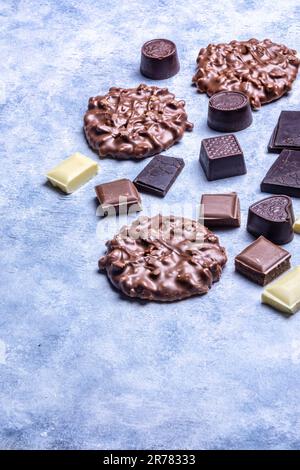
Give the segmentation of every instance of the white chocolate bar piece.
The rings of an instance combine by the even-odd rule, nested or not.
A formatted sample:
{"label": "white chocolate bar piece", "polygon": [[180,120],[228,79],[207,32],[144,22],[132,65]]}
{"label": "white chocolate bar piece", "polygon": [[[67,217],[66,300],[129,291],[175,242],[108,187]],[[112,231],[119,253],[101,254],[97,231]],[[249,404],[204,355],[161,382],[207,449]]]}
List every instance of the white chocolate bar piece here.
{"label": "white chocolate bar piece", "polygon": [[300,265],[292,270],[285,274],[276,281],[266,287],[262,294],[262,303],[267,304],[280,311],[288,314],[292,314],[297,312],[300,308]]}
{"label": "white chocolate bar piece", "polygon": [[78,152],[76,152],[68,158],[63,161],[47,173],[47,177],[51,184],[59,188],[66,193],[72,193],[98,173],[98,165],[91,159]]}
{"label": "white chocolate bar piece", "polygon": [[293,226],[293,228],[295,232],[300,234],[300,219],[296,220],[296,221]]}

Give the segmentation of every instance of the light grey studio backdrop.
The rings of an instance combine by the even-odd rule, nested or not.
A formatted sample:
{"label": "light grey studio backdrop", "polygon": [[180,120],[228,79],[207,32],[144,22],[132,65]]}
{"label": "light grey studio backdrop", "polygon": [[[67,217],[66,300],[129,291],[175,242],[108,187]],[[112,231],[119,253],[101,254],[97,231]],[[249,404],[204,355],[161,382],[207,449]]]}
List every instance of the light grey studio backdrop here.
{"label": "light grey studio backdrop", "polygon": [[[300,445],[300,314],[288,319],[260,304],[261,288],[234,273],[234,256],[253,239],[245,230],[247,212],[249,204],[261,198],[260,181],[276,156],[266,153],[266,146],[281,109],[299,110],[300,80],[296,82],[290,95],[255,112],[253,126],[237,134],[249,167],[247,175],[208,183],[199,166],[198,157],[201,139],[215,134],[206,127],[207,97],[197,93],[191,82],[198,50],[209,43],[256,37],[260,39],[269,38],[300,50],[300,6],[297,0],[225,1],[221,2],[181,0],[173,1],[24,1],[1,0],[0,5],[1,96],[0,261],[0,448],[46,449],[233,448],[297,449]],[[228,252],[229,260],[221,280],[206,296],[171,304],[139,303],[122,299],[110,286],[105,276],[97,273],[97,260],[104,253],[103,228],[96,212],[93,185],[120,177],[134,178],[147,162],[101,160],[99,176],[72,195],[66,197],[45,185],[45,172],[77,150],[97,161],[97,156],[88,148],[82,132],[82,118],[90,96],[106,92],[110,86],[132,87],[142,82],[154,84],[139,75],[139,53],[143,41],[157,37],[167,37],[177,42],[182,71],[173,78],[156,84],[167,87],[185,100],[189,118],[195,125],[194,131],[166,153],[185,158],[186,167],[163,202],[169,204],[187,202],[198,204],[202,193],[238,191],[242,209],[242,228],[217,232]],[[294,265],[300,264],[300,235],[288,247]],[[158,199],[143,194],[144,215]],[[300,215],[300,200],[294,200],[295,212]]]}

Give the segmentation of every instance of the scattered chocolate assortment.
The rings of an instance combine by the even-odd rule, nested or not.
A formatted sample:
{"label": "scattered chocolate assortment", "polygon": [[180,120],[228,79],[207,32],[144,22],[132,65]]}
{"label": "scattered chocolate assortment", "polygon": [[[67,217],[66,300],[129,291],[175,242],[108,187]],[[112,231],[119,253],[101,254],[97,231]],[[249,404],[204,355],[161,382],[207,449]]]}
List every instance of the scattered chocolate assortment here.
{"label": "scattered chocolate assortment", "polygon": [[209,97],[220,91],[237,91],[246,94],[249,98],[251,106],[256,110],[262,105],[278,99],[292,89],[293,83],[297,76],[300,61],[295,50],[289,48],[284,45],[273,43],[269,38],[262,41],[251,39],[247,41],[232,41],[228,44],[224,43],[218,44],[210,44],[199,52],[197,60],[197,69],[192,81],[197,87],[199,92],[206,93]]}
{"label": "scattered chocolate assortment", "polygon": [[220,136],[204,139],[202,140],[199,160],[206,176],[209,181],[240,175],[247,173],[243,152],[235,136],[231,134],[231,135]]}
{"label": "scattered chocolate assortment", "polygon": [[160,155],[156,155],[146,166],[133,181],[133,182],[139,191],[145,192],[162,197],[164,197],[167,193],[184,167],[185,164],[183,158],[178,158]]}
{"label": "scattered chocolate assortment", "polygon": [[[207,293],[213,283],[219,280],[227,260],[225,249],[221,247],[217,236],[209,228],[241,227],[240,201],[236,192],[225,194],[203,194],[201,200],[203,222],[172,216],[139,217],[131,226],[124,226],[113,239],[107,242],[107,252],[99,261],[99,269],[106,273],[112,284],[126,296],[148,300],[169,302]],[[84,130],[89,146],[103,157],[138,160],[154,156],[133,181],[125,178],[99,184],[95,188],[103,215],[119,215],[142,210],[139,191],[162,197],[166,195],[186,164],[183,159],[159,154],[181,140],[185,131],[191,131],[193,126],[188,120],[183,99],[178,101],[168,89],[141,84],[133,89],[111,87],[107,94],[90,98],[84,118]],[[252,124],[251,106],[256,109],[279,98],[289,91],[297,75],[300,62],[294,50],[266,39],[262,41],[251,39],[247,41],[232,41],[228,44],[211,44],[200,50],[197,60],[197,70],[193,80],[199,91],[209,95],[207,125],[218,132],[232,133],[245,129]],[[246,229],[257,239],[235,257],[235,270],[260,286],[265,286],[290,268],[291,254],[280,246],[293,240],[294,233],[300,233],[300,219],[295,221],[292,202],[289,196],[300,197],[300,111],[282,111],[268,145],[269,152],[281,153],[261,183],[261,191],[277,194],[250,205]],[[208,181],[246,174],[246,166],[243,152],[235,135],[228,134],[202,140],[199,160]],[[140,70],[143,75],[154,80],[161,80],[174,76],[180,69],[176,45],[168,39],[154,39],[142,45]],[[48,172],[47,177],[52,184],[67,193],[72,193],[98,173],[98,164],[78,152]],[[285,274],[264,289],[261,301],[286,314],[292,314],[300,309],[300,266]]]}
{"label": "scattered chocolate assortment", "polygon": [[222,91],[215,94],[210,98],[208,108],[208,116],[207,123],[209,127],[215,130],[223,132],[236,132],[244,129],[250,126],[252,122],[252,114],[249,99],[244,93],[233,91]]}
{"label": "scattered chocolate assortment", "polygon": [[274,243],[279,245],[289,243],[294,238],[293,225],[295,220],[292,203],[291,199],[287,196],[281,195],[266,198],[250,206],[248,214],[247,229],[249,233],[256,237],[262,235]]}
{"label": "scattered chocolate assortment", "polygon": [[166,301],[180,300],[192,296],[207,293],[213,283],[220,279],[227,257],[224,249],[220,245],[217,237],[197,221],[171,216],[167,217],[158,215],[152,218],[142,216],[130,226],[126,226],[111,240],[107,242],[107,254],[99,260],[99,268],[107,273],[108,278],[115,287],[128,296],[147,300]]}
{"label": "scattered chocolate assortment", "polygon": [[132,159],[136,160],[151,156],[167,149],[182,138],[185,131],[192,131],[193,125],[188,121],[184,101],[175,99],[175,95],[169,92],[167,88],[162,88],[141,84],[137,87],[128,89],[112,87],[106,95],[93,97],[89,99],[88,109],[84,117],[84,129],[87,140],[92,149],[97,151],[100,157],[112,157],[118,159]]}

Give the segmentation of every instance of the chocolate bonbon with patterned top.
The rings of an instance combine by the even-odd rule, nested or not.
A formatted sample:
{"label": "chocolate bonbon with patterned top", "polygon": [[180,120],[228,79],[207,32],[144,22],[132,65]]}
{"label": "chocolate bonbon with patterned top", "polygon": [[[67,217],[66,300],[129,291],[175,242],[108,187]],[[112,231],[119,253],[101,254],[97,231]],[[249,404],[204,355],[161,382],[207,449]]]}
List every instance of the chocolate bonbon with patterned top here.
{"label": "chocolate bonbon with patterned top", "polygon": [[154,39],[149,41],[148,41],[142,46],[141,53],[141,61],[140,70],[143,75],[149,78],[156,80],[167,79],[177,74],[180,68],[176,45],[171,41],[167,39]]}
{"label": "chocolate bonbon with patterned top", "polygon": [[252,122],[252,113],[248,97],[244,93],[233,91],[222,91],[215,94],[210,98],[208,108],[208,117],[207,122],[209,127],[220,132],[236,132],[244,129],[250,126]]}
{"label": "chocolate bonbon with patterned top", "polygon": [[248,214],[247,229],[253,236],[258,237],[262,235],[274,243],[281,245],[289,242],[294,238],[293,225],[295,220],[292,201],[288,196],[283,195],[267,197],[266,198],[250,206]]}
{"label": "chocolate bonbon with patterned top", "polygon": [[236,137],[232,134],[228,135],[220,136],[204,139],[202,140],[199,159],[201,165],[204,171],[206,176],[209,181],[245,174],[247,172],[243,152]]}

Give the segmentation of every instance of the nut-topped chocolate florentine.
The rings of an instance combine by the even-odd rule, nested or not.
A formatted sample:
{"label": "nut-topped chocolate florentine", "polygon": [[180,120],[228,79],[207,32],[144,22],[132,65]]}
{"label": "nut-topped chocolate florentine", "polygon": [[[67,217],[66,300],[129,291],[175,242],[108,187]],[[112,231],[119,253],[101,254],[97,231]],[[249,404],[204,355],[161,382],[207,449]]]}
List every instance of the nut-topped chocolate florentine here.
{"label": "nut-topped chocolate florentine", "polygon": [[156,301],[169,301],[180,300],[188,297],[207,293],[213,283],[219,280],[227,260],[225,249],[220,246],[218,237],[198,222],[180,217],[158,215],[152,218],[142,217],[138,219],[130,226],[126,226],[111,240],[107,242],[107,253],[99,261],[100,270],[105,271],[112,284],[127,296]]}
{"label": "nut-topped chocolate florentine", "polygon": [[231,41],[230,43],[210,44],[205,48],[201,49],[198,55],[196,72],[192,80],[200,92],[206,93],[210,96],[217,92],[226,90],[242,92],[248,96],[252,107],[258,109],[262,105],[278,99],[290,90],[293,82],[296,78],[300,62],[294,49],[290,49],[284,45],[274,43],[269,39],[262,40],[252,39],[246,41]]}
{"label": "nut-topped chocolate florentine", "polygon": [[84,117],[84,130],[89,145],[98,152],[100,157],[112,157],[118,159],[141,159],[161,152],[180,140],[183,136],[184,132],[192,130],[193,126],[189,121],[185,109],[185,101],[176,99],[174,94],[169,92],[167,88],[161,88],[142,84],[135,88],[126,89],[111,87],[107,95],[90,98],[88,109]]}

